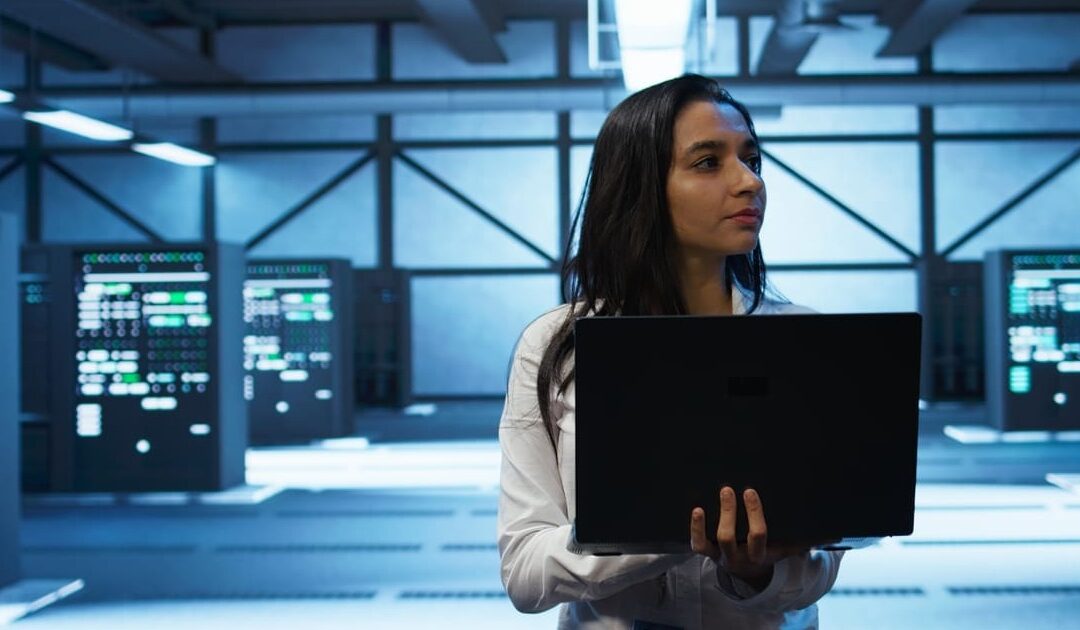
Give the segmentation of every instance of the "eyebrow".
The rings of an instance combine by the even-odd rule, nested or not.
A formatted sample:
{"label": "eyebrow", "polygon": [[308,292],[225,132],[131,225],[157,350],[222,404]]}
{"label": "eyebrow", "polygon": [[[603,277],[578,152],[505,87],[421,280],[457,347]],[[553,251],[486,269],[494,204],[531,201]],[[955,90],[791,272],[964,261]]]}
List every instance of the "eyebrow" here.
{"label": "eyebrow", "polygon": [[[728,146],[726,142],[716,139],[712,139],[695,142],[683,153],[684,157],[688,157],[698,152],[705,150],[723,150]],[[758,148],[758,144],[752,137],[748,137],[744,142],[742,146],[743,150]]]}

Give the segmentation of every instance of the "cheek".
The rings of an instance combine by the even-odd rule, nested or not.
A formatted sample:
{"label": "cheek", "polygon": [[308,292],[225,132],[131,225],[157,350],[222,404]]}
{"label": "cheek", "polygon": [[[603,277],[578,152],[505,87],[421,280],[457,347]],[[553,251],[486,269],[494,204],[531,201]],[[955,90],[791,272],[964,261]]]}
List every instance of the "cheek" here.
{"label": "cheek", "polygon": [[681,226],[685,226],[690,222],[692,222],[695,212],[693,195],[687,189],[685,185],[681,186],[676,182],[671,182],[668,187],[667,194],[668,210],[673,226],[677,229]]}

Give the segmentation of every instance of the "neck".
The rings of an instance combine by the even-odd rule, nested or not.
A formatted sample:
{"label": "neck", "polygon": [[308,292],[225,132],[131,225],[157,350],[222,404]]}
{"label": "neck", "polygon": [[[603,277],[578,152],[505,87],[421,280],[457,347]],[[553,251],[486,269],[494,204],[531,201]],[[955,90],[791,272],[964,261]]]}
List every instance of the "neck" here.
{"label": "neck", "polygon": [[689,255],[682,258],[680,265],[680,279],[684,301],[690,315],[729,315],[733,313],[731,293],[726,281],[725,257],[717,258],[710,256],[700,257]]}

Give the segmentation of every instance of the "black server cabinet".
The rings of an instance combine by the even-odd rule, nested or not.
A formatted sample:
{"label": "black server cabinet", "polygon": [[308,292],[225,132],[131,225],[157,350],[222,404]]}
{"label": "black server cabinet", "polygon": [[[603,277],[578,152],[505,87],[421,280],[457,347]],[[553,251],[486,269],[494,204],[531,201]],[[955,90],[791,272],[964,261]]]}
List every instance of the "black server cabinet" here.
{"label": "black server cabinet", "polygon": [[53,275],[53,317],[60,332],[53,338],[67,346],[58,351],[52,417],[53,486],[56,490],[111,492],[173,491],[217,491],[243,483],[248,430],[242,387],[242,288],[245,266],[242,248],[224,244],[153,244],[149,245],[78,245],[68,249],[66,273],[58,268]]}
{"label": "black server cabinet", "polygon": [[52,434],[53,404],[51,388],[57,375],[58,354],[66,345],[58,342],[67,332],[56,327],[54,303],[56,299],[54,271],[63,267],[62,275],[66,276],[69,252],[66,247],[53,245],[26,245],[21,248],[19,272],[20,336],[21,341],[19,401],[20,405],[21,481],[23,492],[42,492],[51,490],[51,470],[54,465]]}
{"label": "black server cabinet", "polygon": [[19,419],[17,390],[19,361],[19,341],[17,335],[18,318],[17,293],[18,219],[13,215],[0,212],[0,295],[4,296],[0,301],[0,588],[16,582],[20,577],[18,533],[20,509],[18,423]]}
{"label": "black server cabinet", "polygon": [[986,387],[988,414],[992,423],[1001,430],[1080,430],[1080,249],[1067,250],[1000,250],[987,253],[984,261],[986,340]]}
{"label": "black server cabinet", "polygon": [[921,374],[922,382],[920,390],[924,399],[935,401],[983,401],[985,397],[985,344],[982,262],[948,262],[934,268],[930,280],[930,298],[924,312],[926,333]]}
{"label": "black server cabinet", "polygon": [[351,432],[354,406],[353,397],[351,262],[344,259],[253,259],[248,261],[244,292],[244,394],[248,404],[251,441],[260,444],[277,444],[343,436]]}
{"label": "black server cabinet", "polygon": [[355,319],[354,353],[356,386],[355,391],[357,404],[361,407],[368,406],[399,407],[408,405],[411,399],[410,273],[400,270],[357,270],[354,275]]}

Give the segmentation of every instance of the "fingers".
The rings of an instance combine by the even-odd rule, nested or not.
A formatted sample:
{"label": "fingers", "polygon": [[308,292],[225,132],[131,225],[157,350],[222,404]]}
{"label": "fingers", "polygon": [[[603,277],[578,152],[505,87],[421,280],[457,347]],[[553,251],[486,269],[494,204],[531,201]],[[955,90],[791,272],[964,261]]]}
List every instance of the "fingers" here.
{"label": "fingers", "polygon": [[767,530],[762,502],[756,491],[752,489],[746,489],[743,494],[744,503],[746,508],[749,529],[747,540],[747,555],[750,562],[754,564],[761,564],[765,561],[767,541]]}
{"label": "fingers", "polygon": [[695,507],[692,511],[690,527],[691,533],[691,548],[696,553],[707,555],[714,558],[718,554],[715,546],[707,539],[705,531],[705,517],[704,510],[699,507]]}
{"label": "fingers", "polygon": [[717,538],[720,550],[729,560],[737,557],[736,523],[737,505],[734,489],[726,486],[720,490],[720,516],[717,531]]}

